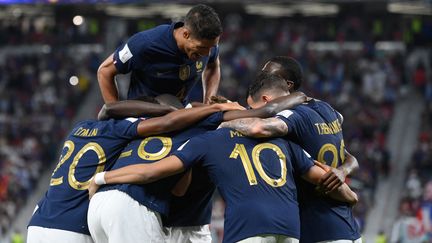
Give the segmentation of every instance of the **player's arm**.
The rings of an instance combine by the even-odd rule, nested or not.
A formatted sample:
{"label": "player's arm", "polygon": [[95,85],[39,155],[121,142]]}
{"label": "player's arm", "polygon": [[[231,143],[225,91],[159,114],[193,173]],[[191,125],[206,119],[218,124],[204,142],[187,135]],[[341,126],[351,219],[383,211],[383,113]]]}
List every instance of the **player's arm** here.
{"label": "player's arm", "polygon": [[100,111],[98,115],[98,120],[105,120],[110,118],[114,118],[118,119],[126,117],[131,117],[154,116],[159,116],[164,115],[178,109],[176,107],[137,100],[125,100],[106,104],[104,104]]}
{"label": "player's arm", "polygon": [[359,164],[356,158],[352,155],[346,150],[345,151],[345,160],[343,164],[337,168],[328,167],[328,171],[321,179],[319,185],[320,188],[325,191],[331,191],[332,187],[333,184],[337,183],[344,182],[347,176],[353,172],[355,170],[359,168]]}
{"label": "player's arm", "polygon": [[103,99],[105,103],[106,104],[118,101],[118,93],[114,80],[115,77],[118,72],[114,64],[114,60],[113,55],[112,53],[99,67],[97,72],[97,76],[99,85],[102,95]]}
{"label": "player's arm", "polygon": [[175,196],[179,197],[184,196],[192,180],[192,169],[190,169],[190,170],[186,172],[186,174],[182,176],[182,177],[177,183],[171,191],[171,193]]}
{"label": "player's arm", "polygon": [[220,80],[220,64],[219,57],[217,57],[214,62],[210,63],[207,64],[204,70],[202,77],[203,90],[204,94],[203,95],[204,99],[203,102],[207,104],[210,102],[210,97],[216,95],[219,86]]}
{"label": "player's arm", "polygon": [[[260,108],[256,109],[252,109],[241,111],[235,111],[225,112],[223,118],[224,121],[231,121],[236,119],[253,117],[258,118],[266,118],[274,116],[278,113],[284,110],[291,109],[307,100],[307,96],[302,92],[294,92],[289,95],[280,97],[273,100],[269,102],[264,106]],[[228,124],[223,125],[228,127]]]}
{"label": "player's arm", "polygon": [[141,164],[131,165],[114,170],[110,171],[102,172],[96,174],[95,179],[91,181],[89,189],[89,194],[90,198],[95,194],[98,189],[100,185],[107,184],[144,184],[148,183],[176,174],[183,172],[185,170],[183,162],[176,156],[170,156],[158,161],[153,163],[145,164]]}
{"label": "player's arm", "polygon": [[240,132],[246,136],[258,138],[265,137],[279,137],[288,134],[288,127],[285,122],[275,117],[263,119],[259,118],[248,118],[238,119],[231,121],[222,123],[219,127],[225,127],[230,128],[236,130]]}
{"label": "player's arm", "polygon": [[[352,205],[356,204],[358,201],[358,197],[356,193],[352,191],[346,183],[342,183],[338,182],[340,183],[333,184],[330,192],[326,193],[327,195],[336,200],[349,203]],[[327,167],[322,166],[322,164],[316,161],[315,165],[310,168],[302,177],[304,179],[309,182],[313,184],[318,185],[322,177],[327,172]]]}
{"label": "player's arm", "polygon": [[194,107],[189,109],[183,109],[175,111],[163,116],[159,117],[151,118],[140,122],[138,126],[138,136],[147,136],[164,133],[175,131],[185,128],[193,124],[215,112],[222,111],[234,110],[239,109],[245,109],[236,102],[231,103],[216,104],[205,106],[198,107]]}

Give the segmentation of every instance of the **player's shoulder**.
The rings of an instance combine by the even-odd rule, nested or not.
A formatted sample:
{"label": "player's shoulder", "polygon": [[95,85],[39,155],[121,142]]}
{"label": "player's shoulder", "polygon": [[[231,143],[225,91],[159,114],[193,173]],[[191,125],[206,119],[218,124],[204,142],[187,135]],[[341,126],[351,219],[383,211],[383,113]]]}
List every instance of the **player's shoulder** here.
{"label": "player's shoulder", "polygon": [[152,44],[156,45],[158,44],[160,40],[167,38],[171,32],[171,25],[169,24],[163,24],[153,28],[139,32],[134,35],[135,39],[145,41]]}

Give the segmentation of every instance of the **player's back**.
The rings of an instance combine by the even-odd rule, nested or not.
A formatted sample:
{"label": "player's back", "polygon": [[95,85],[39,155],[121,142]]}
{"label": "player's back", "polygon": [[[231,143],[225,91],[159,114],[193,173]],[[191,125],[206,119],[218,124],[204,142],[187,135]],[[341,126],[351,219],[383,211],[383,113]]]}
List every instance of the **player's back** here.
{"label": "player's back", "polygon": [[66,138],[59,161],[52,174],[49,188],[42,200],[38,203],[37,208],[28,226],[40,226],[46,228],[52,228],[72,231],[89,235],[86,217],[89,202],[87,189],[92,178],[95,174],[111,167],[129,141],[137,136],[137,126],[140,120],[133,118],[122,120],[94,121],[93,120],[83,121],[77,124]]}
{"label": "player's back", "polygon": [[312,162],[306,158],[301,149],[282,139],[256,140],[242,136],[240,133],[227,129],[219,129],[191,139],[185,147],[173,154],[180,158],[187,167],[193,161],[203,161],[202,166],[207,169],[211,179],[215,184],[226,203],[224,242],[233,242],[261,234],[280,234],[299,239],[300,231],[296,187],[294,183],[293,172],[303,174],[312,166]]}
{"label": "player's back", "polygon": [[[342,118],[340,114],[331,107],[328,103],[317,100],[311,100],[309,103],[301,105],[291,110],[284,111],[278,114],[280,118],[286,122],[289,133],[288,138],[298,144],[315,159],[328,165],[336,168],[342,165],[345,158],[345,148],[342,131]],[[313,185],[300,179],[298,181],[299,200],[301,213],[302,231],[301,242],[315,242],[327,240],[344,239],[350,239],[354,240],[360,237],[358,227],[352,214],[351,208],[347,203],[343,203],[318,194]]]}
{"label": "player's back", "polygon": [[[124,167],[132,164],[151,163],[163,159],[189,139],[193,137],[214,129],[222,122],[223,114],[221,111],[213,114],[191,127],[185,130],[159,136],[151,136],[146,138],[133,140],[125,147],[121,155],[112,168],[112,170]],[[163,215],[167,215],[169,211],[169,205],[171,198],[171,190],[182,175],[176,175],[152,183],[140,185],[130,184],[105,185],[101,187],[100,191],[117,190],[124,192],[141,204],[152,210],[160,213]]]}

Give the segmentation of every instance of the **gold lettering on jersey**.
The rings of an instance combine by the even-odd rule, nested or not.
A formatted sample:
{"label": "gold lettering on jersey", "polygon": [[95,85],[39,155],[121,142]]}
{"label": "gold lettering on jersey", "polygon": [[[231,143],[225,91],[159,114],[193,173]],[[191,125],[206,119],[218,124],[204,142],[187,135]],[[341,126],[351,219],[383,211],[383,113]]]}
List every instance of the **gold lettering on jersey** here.
{"label": "gold lettering on jersey", "polygon": [[244,137],[244,135],[237,131],[230,131],[230,138],[237,137]]}
{"label": "gold lettering on jersey", "polygon": [[181,67],[180,65],[179,72],[179,76],[180,80],[184,81],[188,79],[190,75],[190,66],[188,65],[182,65]]}
{"label": "gold lettering on jersey", "polygon": [[203,64],[203,62],[201,61],[197,61],[196,64],[196,72],[202,72]]}
{"label": "gold lettering on jersey", "polygon": [[98,132],[98,130],[97,128],[91,129],[81,127],[79,128],[78,128],[74,134],[74,136],[87,137],[92,137],[97,136]]}
{"label": "gold lettering on jersey", "polygon": [[314,124],[320,136],[321,135],[336,134],[342,131],[342,128],[340,123],[338,119],[337,119],[330,123],[316,123]]}
{"label": "gold lettering on jersey", "polygon": [[132,150],[127,150],[129,151],[122,152],[119,157],[120,158],[122,158],[127,157],[132,155]]}

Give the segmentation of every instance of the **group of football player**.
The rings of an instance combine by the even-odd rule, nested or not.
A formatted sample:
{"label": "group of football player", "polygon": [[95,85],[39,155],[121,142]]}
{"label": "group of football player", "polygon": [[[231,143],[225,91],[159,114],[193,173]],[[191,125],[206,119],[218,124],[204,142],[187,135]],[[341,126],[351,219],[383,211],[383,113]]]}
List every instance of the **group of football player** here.
{"label": "group of football player", "polygon": [[[249,85],[247,99],[249,109],[216,95],[219,84],[220,66],[218,55],[218,44],[222,29],[219,18],[213,9],[205,5],[197,5],[188,12],[184,21],[158,27],[135,34],[102,63],[98,71],[98,80],[105,103],[98,116],[99,120],[85,120],[75,125],[65,140],[59,161],[52,174],[48,191],[37,205],[29,224],[27,239],[29,243],[44,242],[211,242],[210,224],[213,193],[217,190],[226,203],[223,242],[361,242],[359,229],[352,214],[352,207],[358,200],[357,195],[344,183],[345,177],[358,167],[358,161],[346,151],[342,131],[343,116],[325,102],[308,97],[301,92],[296,92],[301,86],[303,75],[300,64],[293,58],[281,56],[270,59]],[[114,79],[117,74],[130,72],[132,77],[127,100],[119,101]],[[190,90],[202,77],[203,103],[196,102],[190,103]]]}

